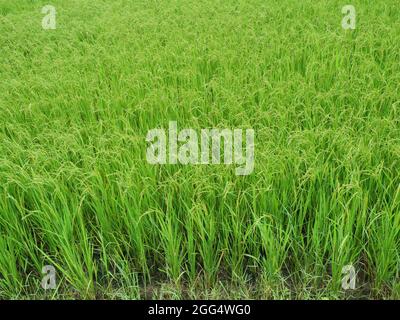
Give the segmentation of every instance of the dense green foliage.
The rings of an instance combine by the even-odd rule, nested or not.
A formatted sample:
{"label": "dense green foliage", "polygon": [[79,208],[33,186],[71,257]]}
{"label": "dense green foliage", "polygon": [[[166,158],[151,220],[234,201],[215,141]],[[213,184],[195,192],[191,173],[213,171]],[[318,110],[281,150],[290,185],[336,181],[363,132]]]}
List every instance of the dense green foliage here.
{"label": "dense green foliage", "polygon": [[[400,298],[400,87],[400,6],[397,0],[351,1],[357,10],[357,30],[343,30],[341,26],[343,1],[235,0],[85,0],[51,1],[57,10],[57,30],[43,30],[41,9],[47,1],[0,0],[0,298],[155,298],[211,297],[290,298],[343,298],[347,297]],[[152,128],[165,127],[173,120],[182,128],[252,128],[256,131],[255,170],[250,176],[236,176],[232,165],[151,165],[146,162],[146,132]],[[50,264],[57,268],[57,290],[44,291],[40,286],[42,266]],[[351,264],[357,269],[357,290],[342,291],[342,267]]]}

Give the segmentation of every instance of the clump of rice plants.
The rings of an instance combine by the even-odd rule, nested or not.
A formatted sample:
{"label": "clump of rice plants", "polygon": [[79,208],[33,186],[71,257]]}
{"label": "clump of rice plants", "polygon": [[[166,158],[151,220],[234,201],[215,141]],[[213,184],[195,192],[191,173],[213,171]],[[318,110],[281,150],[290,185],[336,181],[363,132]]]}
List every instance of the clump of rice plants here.
{"label": "clump of rice plants", "polygon": [[[400,62],[400,8],[397,0],[352,1],[358,13],[355,30],[341,28],[343,2],[273,0],[221,1],[202,0],[136,1],[53,0],[57,20],[56,29],[42,29],[44,1],[2,0],[0,10],[0,298],[95,299],[141,299],[224,298],[289,299],[400,298]],[[170,122],[199,131],[205,128],[253,129],[255,133],[254,170],[248,175],[236,176],[234,166],[219,164],[150,164],[146,159],[146,132],[155,128],[167,128]],[[54,266],[57,285],[49,291],[42,288],[43,266]],[[352,266],[356,274],[355,289],[343,289],[344,267]]]}

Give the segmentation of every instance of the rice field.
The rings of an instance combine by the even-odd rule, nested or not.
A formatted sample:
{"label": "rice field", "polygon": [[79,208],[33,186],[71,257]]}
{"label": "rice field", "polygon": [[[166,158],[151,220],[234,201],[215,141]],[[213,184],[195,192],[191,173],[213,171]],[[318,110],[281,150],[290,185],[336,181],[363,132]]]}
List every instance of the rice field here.
{"label": "rice field", "polygon": [[[0,0],[0,299],[400,299],[400,7],[397,0],[355,1],[267,0],[51,0]],[[146,160],[147,133],[154,128],[166,128],[175,120],[179,129],[188,128],[198,131],[209,128],[251,129],[255,132],[254,169],[249,175],[235,175],[235,166],[222,164],[152,164]],[[356,9],[356,29],[342,29],[342,7],[351,3]],[[56,29],[44,29],[42,7],[51,4],[56,10]],[[53,266],[56,275],[54,288],[43,289],[43,266]],[[356,273],[355,288],[343,289],[345,267],[352,266]]]}

